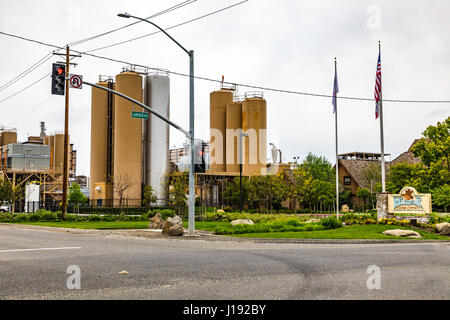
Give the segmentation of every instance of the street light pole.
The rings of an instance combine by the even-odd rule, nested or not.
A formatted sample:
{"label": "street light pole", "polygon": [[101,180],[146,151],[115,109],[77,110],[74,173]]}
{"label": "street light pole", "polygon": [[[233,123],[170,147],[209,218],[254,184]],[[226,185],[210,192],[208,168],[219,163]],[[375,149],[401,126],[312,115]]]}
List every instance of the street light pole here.
{"label": "street light pole", "polygon": [[185,48],[172,37],[163,29],[154,23],[146,19],[131,15],[127,13],[119,13],[118,16],[125,18],[133,18],[149,23],[157,28],[167,36],[181,48],[185,52],[189,55],[190,77],[189,86],[190,84],[189,109],[189,120],[190,126],[189,130],[190,138],[190,154],[191,162],[189,170],[189,188],[188,211],[188,226],[189,234],[195,234],[195,179],[194,175],[195,153],[194,122],[195,109],[194,102],[194,50],[188,50]]}
{"label": "street light pole", "polygon": [[191,164],[189,170],[189,185],[188,222],[188,226],[189,234],[195,234],[195,179],[194,175],[195,153],[194,122],[195,111],[194,104],[194,51],[189,51],[190,65],[190,103],[189,112],[190,114],[189,119],[190,125],[189,129],[190,137],[190,150]]}

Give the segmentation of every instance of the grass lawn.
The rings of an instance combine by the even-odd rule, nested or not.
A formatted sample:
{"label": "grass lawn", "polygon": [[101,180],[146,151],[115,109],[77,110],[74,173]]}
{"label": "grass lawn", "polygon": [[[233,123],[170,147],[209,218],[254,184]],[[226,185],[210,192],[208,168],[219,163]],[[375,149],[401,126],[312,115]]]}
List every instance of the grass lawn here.
{"label": "grass lawn", "polygon": [[[392,225],[352,225],[336,229],[319,231],[287,232],[259,233],[236,234],[226,236],[253,238],[288,238],[311,239],[400,239],[398,237],[383,235],[382,232],[389,229],[413,229],[404,227]],[[18,224],[53,227],[57,227],[81,229],[148,229],[148,221],[124,221],[102,222],[41,222],[14,222]],[[207,222],[196,221],[196,230],[214,231],[217,227],[232,228],[229,222],[205,221]],[[428,240],[432,239],[443,240],[450,240],[450,237],[441,236],[420,230],[414,229],[421,234],[423,240]],[[188,226],[188,222],[184,220],[183,225],[186,229]]]}
{"label": "grass lawn", "polygon": [[[311,239],[406,239],[413,239],[413,238],[389,236],[382,234],[383,231],[391,229],[412,229],[418,232],[424,240],[436,239],[441,240],[450,240],[450,238],[448,237],[441,236],[412,228],[408,228],[399,226],[387,225],[353,225],[342,227],[337,229],[318,231],[290,232],[264,233],[252,233],[233,235],[229,235],[236,237],[259,238],[288,238]],[[422,240],[420,239],[414,239],[416,240]]]}
{"label": "grass lawn", "polygon": [[[207,221],[196,221],[195,224],[195,229],[198,230],[210,231],[213,232],[216,228],[217,227],[232,227],[230,223],[230,222]],[[187,221],[183,221],[183,226],[184,228],[188,228],[188,223]]]}

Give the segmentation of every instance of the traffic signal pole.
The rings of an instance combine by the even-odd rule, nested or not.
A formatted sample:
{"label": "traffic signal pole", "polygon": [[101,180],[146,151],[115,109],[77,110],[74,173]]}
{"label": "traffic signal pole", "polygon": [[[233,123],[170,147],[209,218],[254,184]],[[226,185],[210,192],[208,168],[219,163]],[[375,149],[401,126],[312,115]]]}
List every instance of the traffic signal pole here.
{"label": "traffic signal pole", "polygon": [[69,93],[69,65],[70,67],[69,58],[70,57],[69,50],[69,46],[67,46],[66,50],[65,87],[65,117],[64,140],[64,152],[63,175],[63,192],[62,207],[61,209],[62,213],[61,218],[64,222],[66,219],[67,206],[68,190],[68,160],[69,138]]}

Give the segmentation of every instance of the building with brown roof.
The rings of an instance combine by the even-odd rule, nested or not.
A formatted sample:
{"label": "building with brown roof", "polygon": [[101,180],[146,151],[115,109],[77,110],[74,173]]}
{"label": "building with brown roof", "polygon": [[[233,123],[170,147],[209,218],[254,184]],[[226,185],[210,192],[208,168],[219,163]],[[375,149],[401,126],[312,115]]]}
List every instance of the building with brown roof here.
{"label": "building with brown roof", "polygon": [[[369,183],[371,183],[364,178],[364,171],[369,167],[377,164],[380,165],[381,153],[352,152],[339,155],[339,176],[340,190],[345,189],[350,191],[350,204],[357,208],[363,204],[363,200],[356,196],[358,188],[370,188]],[[391,161],[386,161],[386,173],[388,173],[390,166],[400,163],[416,164],[421,162],[420,158],[414,156],[411,150],[412,146],[419,140],[417,138],[407,150]],[[390,156],[390,154],[385,154],[385,156]]]}

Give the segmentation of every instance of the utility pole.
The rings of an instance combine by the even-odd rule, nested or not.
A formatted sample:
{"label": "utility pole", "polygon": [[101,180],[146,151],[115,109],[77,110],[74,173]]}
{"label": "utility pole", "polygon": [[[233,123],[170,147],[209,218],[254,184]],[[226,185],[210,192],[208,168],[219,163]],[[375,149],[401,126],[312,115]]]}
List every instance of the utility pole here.
{"label": "utility pole", "polygon": [[65,79],[65,117],[64,140],[64,152],[63,175],[63,190],[62,209],[61,207],[62,213],[61,218],[64,222],[66,219],[67,204],[68,192],[68,151],[69,145],[68,147],[69,141],[69,120],[68,122],[69,114],[69,67],[70,65],[69,60],[70,56],[69,51],[69,47],[67,44],[66,51],[66,65],[65,72],[66,70]]}

